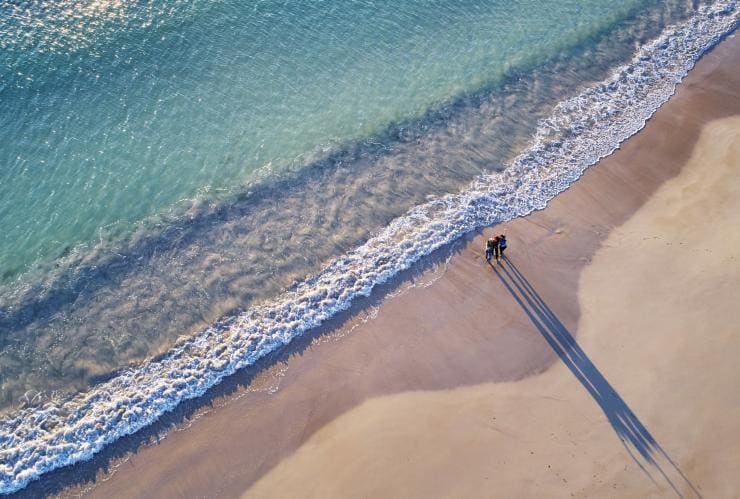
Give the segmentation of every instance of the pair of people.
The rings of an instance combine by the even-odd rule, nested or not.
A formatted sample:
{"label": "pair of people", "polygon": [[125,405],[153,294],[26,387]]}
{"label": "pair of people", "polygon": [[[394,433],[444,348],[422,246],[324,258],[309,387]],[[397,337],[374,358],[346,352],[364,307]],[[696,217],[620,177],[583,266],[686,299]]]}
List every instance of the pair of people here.
{"label": "pair of people", "polygon": [[501,235],[494,237],[488,239],[486,246],[486,260],[490,262],[490,261],[493,256],[497,260],[504,255],[504,251],[507,246],[506,236],[502,233]]}

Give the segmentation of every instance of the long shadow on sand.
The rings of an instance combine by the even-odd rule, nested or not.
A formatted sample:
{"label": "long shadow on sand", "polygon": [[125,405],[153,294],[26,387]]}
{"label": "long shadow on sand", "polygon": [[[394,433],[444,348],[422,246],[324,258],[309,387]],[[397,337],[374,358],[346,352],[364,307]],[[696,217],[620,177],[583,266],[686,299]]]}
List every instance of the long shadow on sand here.
{"label": "long shadow on sand", "polygon": [[[684,497],[674,482],[678,480],[683,481],[696,496],[701,497],[699,492],[671,459],[634,413],[600,372],[577,343],[574,338],[508,256],[503,258],[500,265],[490,264],[500,281],[514,298],[546,341],[598,404],[617,434],[628,453],[653,482],[656,483],[649,469],[657,470],[679,497]],[[672,480],[669,476],[669,472],[677,477]]]}

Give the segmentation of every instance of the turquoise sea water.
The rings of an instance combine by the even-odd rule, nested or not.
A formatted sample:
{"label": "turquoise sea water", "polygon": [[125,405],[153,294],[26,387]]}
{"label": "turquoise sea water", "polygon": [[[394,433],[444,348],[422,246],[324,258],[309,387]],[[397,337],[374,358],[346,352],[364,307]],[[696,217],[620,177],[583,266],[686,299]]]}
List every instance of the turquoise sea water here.
{"label": "turquoise sea water", "polygon": [[169,0],[158,3],[107,1],[2,4],[0,38],[0,242],[0,373],[0,407],[16,403],[29,393],[78,390],[123,366],[167,349],[175,339],[230,312],[271,296],[355,245],[428,196],[454,192],[480,172],[497,169],[530,138],[538,119],[563,97],[633,54],[635,44],[692,11],[681,3],[623,2],[500,1],[434,2],[258,2]]}
{"label": "turquoise sea water", "polygon": [[166,1],[154,5],[137,2],[31,2],[26,8],[6,4],[0,13],[5,19],[0,36],[0,145],[0,273],[7,282],[29,269],[69,253],[79,244],[93,244],[104,238],[129,233],[138,222],[158,213],[186,209],[193,198],[217,196],[254,178],[255,172],[304,165],[308,160],[349,141],[371,137],[395,122],[417,118],[441,103],[500,82],[509,71],[526,69],[584,42],[645,4],[641,0],[578,2],[544,1],[389,2],[367,1],[306,2]]}
{"label": "turquoise sea water", "polygon": [[641,127],[703,51],[738,24],[735,3],[636,0],[627,2],[529,1],[340,1],[290,2],[77,0],[54,2],[0,2],[0,409],[0,493],[16,489],[52,469],[86,459],[107,444],[156,420],[160,415],[331,317],[377,285],[465,232],[540,208],[591,164]]}
{"label": "turquoise sea water", "polygon": [[559,101],[631,57],[638,45],[694,11],[685,2],[537,1],[281,2],[193,1],[169,0],[155,4],[115,1],[3,3],[0,12],[0,174],[0,408],[25,403],[37,395],[73,393],[125,366],[166,350],[177,339],[224,316],[271,297],[368,238],[404,211],[430,197],[456,191],[481,172],[497,170],[530,140],[537,124]]}

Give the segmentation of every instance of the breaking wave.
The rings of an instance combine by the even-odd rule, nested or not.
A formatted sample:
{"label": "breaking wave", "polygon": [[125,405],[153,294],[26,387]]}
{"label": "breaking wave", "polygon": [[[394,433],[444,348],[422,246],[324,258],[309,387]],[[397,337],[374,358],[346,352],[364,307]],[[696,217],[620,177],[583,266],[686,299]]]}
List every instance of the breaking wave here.
{"label": "breaking wave", "polygon": [[641,47],[630,63],[618,67],[608,79],[557,105],[551,116],[540,123],[530,146],[501,172],[482,175],[465,190],[429,201],[406,212],[361,246],[330,263],[321,273],[300,283],[273,300],[211,326],[176,345],[160,359],[126,370],[112,379],[66,401],[23,410],[0,422],[0,493],[12,493],[51,470],[91,458],[105,446],[148,425],[185,400],[197,397],[235,371],[251,364],[350,306],[354,299],[369,295],[376,285],[381,284],[440,247],[477,228],[505,221],[545,207],[546,203],[580,177],[587,168],[614,151],[620,143],[641,129],[654,112],[667,100],[701,55],[737,26],[739,18],[735,2],[727,1],[700,8],[691,20],[667,28],[660,37]]}

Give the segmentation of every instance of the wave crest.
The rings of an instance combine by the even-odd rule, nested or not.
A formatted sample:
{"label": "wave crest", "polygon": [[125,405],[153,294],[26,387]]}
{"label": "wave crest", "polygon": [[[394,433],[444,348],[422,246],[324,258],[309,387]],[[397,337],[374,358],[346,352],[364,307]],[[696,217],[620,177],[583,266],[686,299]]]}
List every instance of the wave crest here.
{"label": "wave crest", "polygon": [[739,20],[735,2],[727,1],[700,8],[692,19],[668,28],[660,37],[642,47],[629,64],[618,67],[608,79],[557,105],[551,116],[540,123],[531,145],[502,172],[482,175],[465,190],[421,204],[395,220],[368,242],[334,261],[319,274],[299,284],[272,301],[215,324],[178,344],[161,358],[129,370],[68,401],[27,409],[0,422],[0,493],[12,493],[51,470],[91,458],[105,446],[148,425],[185,400],[197,397],[235,371],[251,364],[350,306],[354,299],[369,295],[373,288],[406,269],[421,258],[470,231],[527,214],[538,209],[580,177],[587,168],[614,151],[620,143],[641,129],[654,112],[669,98],[700,56],[736,27]]}

